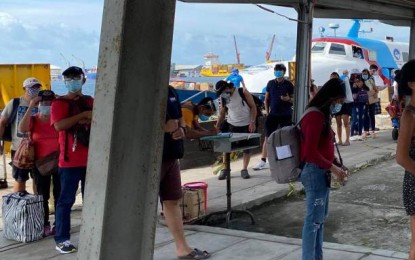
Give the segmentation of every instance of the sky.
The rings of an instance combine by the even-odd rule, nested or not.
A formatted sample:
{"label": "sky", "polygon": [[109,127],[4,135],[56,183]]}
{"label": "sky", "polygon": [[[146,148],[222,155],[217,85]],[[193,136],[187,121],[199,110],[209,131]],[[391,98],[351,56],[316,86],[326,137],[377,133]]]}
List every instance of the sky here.
{"label": "sky", "polygon": [[[83,62],[87,68],[97,65],[103,6],[103,0],[0,0],[0,7],[0,63],[48,63],[62,67],[66,67],[68,63],[72,65],[81,66]],[[173,40],[172,63],[179,64],[204,64],[203,55],[210,52],[217,54],[221,63],[236,63],[236,57],[233,37],[236,36],[237,46],[242,64],[251,65],[263,63],[265,59],[265,54],[275,33],[276,37],[271,56],[272,59],[290,59],[295,55],[296,33],[297,24],[275,14],[267,12],[252,4],[203,4],[185,3],[177,1]],[[383,40],[386,35],[395,37],[395,41],[409,42],[409,27],[396,27],[383,24],[375,20],[363,22],[362,29],[367,31],[373,28],[373,33],[366,33],[364,37]],[[336,32],[336,36],[344,36],[352,25],[352,20],[328,19],[314,19],[313,32],[313,37],[320,37],[319,27],[325,27],[325,36],[332,36],[335,32],[329,28],[329,24],[334,23],[340,26]],[[294,9],[274,6],[263,5],[268,8],[292,18],[297,18],[297,14]]]}

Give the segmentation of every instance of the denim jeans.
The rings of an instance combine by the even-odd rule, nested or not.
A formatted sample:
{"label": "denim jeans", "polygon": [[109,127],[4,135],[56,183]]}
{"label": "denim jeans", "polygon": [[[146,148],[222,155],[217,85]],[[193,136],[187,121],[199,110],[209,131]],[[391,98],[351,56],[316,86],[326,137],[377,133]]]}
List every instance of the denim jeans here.
{"label": "denim jeans", "polygon": [[361,135],[362,135],[362,131],[364,127],[364,123],[365,117],[364,118],[365,106],[366,108],[365,104],[361,103],[356,103],[355,106],[356,111],[357,115],[358,127],[358,134]]}
{"label": "denim jeans", "polygon": [[324,222],[328,214],[329,192],[329,184],[326,175],[327,170],[323,169],[312,163],[306,163],[301,174],[301,181],[305,189],[306,195],[306,214],[302,234],[302,260],[323,260],[323,249],[322,251],[323,244]]}
{"label": "denim jeans", "polygon": [[352,107],[351,122],[351,136],[354,136],[356,131],[357,132],[358,132],[358,128],[357,113],[356,103],[352,103]]}
{"label": "denim jeans", "polygon": [[375,109],[376,103],[372,104],[370,104],[365,106],[364,123],[364,129],[365,131],[369,131],[369,126],[372,131],[375,131]]}
{"label": "denim jeans", "polygon": [[59,168],[59,174],[61,185],[61,192],[57,204],[55,211],[55,219],[56,227],[55,242],[60,243],[70,239],[70,229],[71,223],[70,219],[71,209],[75,201],[76,196],[76,192],[78,188],[80,181],[81,183],[81,191],[83,197],[85,183],[86,167],[76,167],[72,168]]}

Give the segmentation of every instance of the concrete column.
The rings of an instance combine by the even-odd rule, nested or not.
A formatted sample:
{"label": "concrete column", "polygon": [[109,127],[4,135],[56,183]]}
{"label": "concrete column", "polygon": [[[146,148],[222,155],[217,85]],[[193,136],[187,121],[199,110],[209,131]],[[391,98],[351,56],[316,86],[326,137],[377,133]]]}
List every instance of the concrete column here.
{"label": "concrete column", "polygon": [[313,8],[311,0],[301,0],[298,10],[298,20],[305,22],[298,22],[297,31],[296,61],[296,82],[294,94],[294,106],[293,121],[296,122],[301,116],[308,102],[308,89],[310,78],[311,70],[310,57],[312,34],[312,26],[313,16],[312,12]]}
{"label": "concrete column", "polygon": [[413,19],[412,21],[411,19],[410,31],[409,48],[409,59],[415,59],[415,19]]}
{"label": "concrete column", "polygon": [[104,7],[98,67],[98,76],[95,93],[95,103],[88,163],[87,180],[78,257],[82,260],[99,259],[117,260],[152,259],[153,255],[159,182],[159,172],[161,160],[167,91],[169,77],[175,6],[176,0],[158,0],[146,1],[124,0],[105,0]]}

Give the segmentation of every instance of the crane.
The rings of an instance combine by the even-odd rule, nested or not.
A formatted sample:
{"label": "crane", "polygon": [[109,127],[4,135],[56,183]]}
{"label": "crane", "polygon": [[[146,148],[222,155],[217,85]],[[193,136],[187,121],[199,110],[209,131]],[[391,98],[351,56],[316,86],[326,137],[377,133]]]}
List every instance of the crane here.
{"label": "crane", "polygon": [[237,64],[240,64],[240,55],[238,51],[236,40],[235,34],[234,36],[234,40],[235,50],[236,52]]}
{"label": "crane", "polygon": [[67,67],[70,67],[70,61],[69,63],[68,59],[66,59],[64,55],[61,53],[60,54],[61,56],[65,63],[66,63]]}
{"label": "crane", "polygon": [[74,55],[72,53],[72,57],[76,60],[78,60],[76,61],[82,64],[82,70],[85,71],[85,66],[84,61],[78,58]]}
{"label": "crane", "polygon": [[270,62],[271,55],[274,42],[275,38],[275,34],[274,33],[272,40],[268,49],[266,52],[266,62]]}

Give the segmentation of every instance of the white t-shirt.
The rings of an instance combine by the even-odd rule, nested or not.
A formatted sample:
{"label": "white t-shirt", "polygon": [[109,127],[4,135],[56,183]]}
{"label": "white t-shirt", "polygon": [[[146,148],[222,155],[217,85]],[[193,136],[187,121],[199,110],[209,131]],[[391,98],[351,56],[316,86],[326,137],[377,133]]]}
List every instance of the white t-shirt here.
{"label": "white t-shirt", "polygon": [[228,109],[228,113],[227,122],[232,125],[235,126],[246,126],[250,124],[250,108],[248,104],[244,102],[244,104],[241,102],[243,102],[242,98],[238,92],[238,88],[235,88],[233,93],[230,98],[228,104],[227,102],[226,106]]}
{"label": "white t-shirt", "polygon": [[[12,143],[11,150],[15,151],[18,147],[20,144],[23,134],[19,132],[18,131],[18,126],[28,108],[29,103],[22,97],[20,97],[20,102],[18,107],[17,110],[16,118],[13,123],[11,127],[12,133]],[[10,118],[13,108],[13,99],[7,103],[7,104],[5,108],[2,112],[1,116],[6,118]],[[32,115],[36,114],[39,108],[35,107],[32,110]]]}

